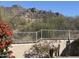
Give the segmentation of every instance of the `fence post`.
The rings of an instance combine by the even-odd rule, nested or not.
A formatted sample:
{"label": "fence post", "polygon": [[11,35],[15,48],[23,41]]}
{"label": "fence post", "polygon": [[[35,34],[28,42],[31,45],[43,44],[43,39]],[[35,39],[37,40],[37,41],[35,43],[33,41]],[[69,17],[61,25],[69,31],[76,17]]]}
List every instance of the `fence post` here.
{"label": "fence post", "polygon": [[42,28],[41,30],[41,40],[42,38]]}
{"label": "fence post", "polygon": [[53,38],[56,38],[54,37],[55,35],[55,31],[53,29]]}
{"label": "fence post", "polygon": [[69,39],[71,39],[70,34],[70,29],[69,32]]}
{"label": "fence post", "polygon": [[38,40],[38,35],[36,31],[36,42],[38,41],[37,38]]}

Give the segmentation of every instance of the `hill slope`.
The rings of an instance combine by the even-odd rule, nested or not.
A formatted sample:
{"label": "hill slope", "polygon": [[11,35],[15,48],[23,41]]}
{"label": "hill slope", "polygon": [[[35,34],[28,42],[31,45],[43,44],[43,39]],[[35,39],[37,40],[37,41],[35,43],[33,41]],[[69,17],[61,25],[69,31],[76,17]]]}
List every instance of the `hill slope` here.
{"label": "hill slope", "polygon": [[7,21],[10,25],[11,23],[11,25],[14,30],[21,31],[37,31],[41,29],[56,29],[60,30],[63,29],[61,30],[72,29],[76,29],[76,23],[74,25],[74,22],[76,22],[76,20],[73,22],[74,21],[70,19],[72,18],[69,18],[57,12],[56,13],[49,11],[39,10],[35,8],[29,8],[27,9],[17,5],[13,5],[12,7],[0,7],[1,15],[2,20]]}

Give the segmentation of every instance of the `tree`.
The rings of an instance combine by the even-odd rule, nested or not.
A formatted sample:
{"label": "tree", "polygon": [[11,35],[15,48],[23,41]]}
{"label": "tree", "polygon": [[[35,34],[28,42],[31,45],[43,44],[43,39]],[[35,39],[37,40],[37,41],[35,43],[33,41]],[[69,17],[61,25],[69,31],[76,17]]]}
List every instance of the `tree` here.
{"label": "tree", "polygon": [[74,25],[74,26],[78,31],[79,29],[79,17],[75,17],[73,21],[72,19],[72,25]]}
{"label": "tree", "polygon": [[30,8],[31,12],[36,12],[36,8]]}

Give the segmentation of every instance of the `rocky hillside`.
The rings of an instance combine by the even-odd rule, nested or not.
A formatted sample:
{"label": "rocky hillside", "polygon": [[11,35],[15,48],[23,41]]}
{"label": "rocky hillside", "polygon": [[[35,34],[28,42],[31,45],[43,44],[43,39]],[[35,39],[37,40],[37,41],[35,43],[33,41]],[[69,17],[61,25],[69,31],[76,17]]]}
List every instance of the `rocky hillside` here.
{"label": "rocky hillside", "polygon": [[[14,6],[8,7],[0,6],[1,18],[2,20],[7,21],[10,25],[11,23],[12,28],[16,31],[37,31],[41,29],[59,29],[57,30],[64,29],[62,30],[71,29],[78,29],[78,23],[79,21],[78,20],[79,18],[75,18],[76,20],[75,21],[71,19],[75,19],[73,18],[67,17],[57,12],[49,11],[39,10],[35,8],[30,8],[26,9],[28,8],[23,8],[23,7],[16,5],[12,5]],[[77,25],[76,23],[77,21]]]}

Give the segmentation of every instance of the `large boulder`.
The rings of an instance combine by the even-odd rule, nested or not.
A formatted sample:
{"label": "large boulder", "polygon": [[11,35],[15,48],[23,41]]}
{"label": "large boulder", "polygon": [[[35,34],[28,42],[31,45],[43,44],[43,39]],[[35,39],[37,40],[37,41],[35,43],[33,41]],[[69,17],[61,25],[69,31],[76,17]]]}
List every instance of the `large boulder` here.
{"label": "large boulder", "polygon": [[78,39],[74,41],[65,48],[62,53],[61,56],[79,56],[79,39]]}

